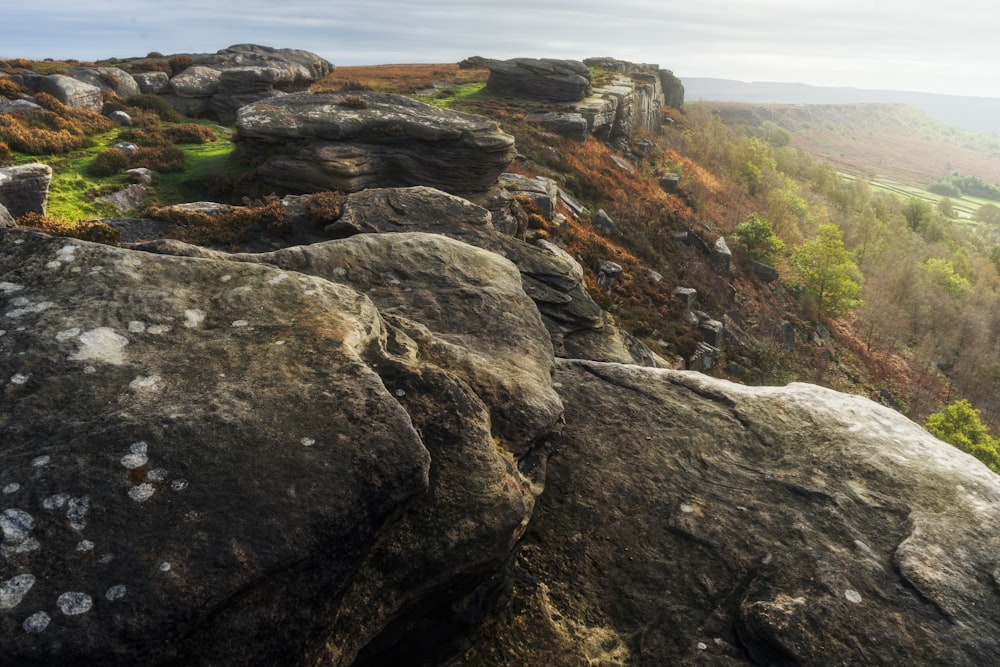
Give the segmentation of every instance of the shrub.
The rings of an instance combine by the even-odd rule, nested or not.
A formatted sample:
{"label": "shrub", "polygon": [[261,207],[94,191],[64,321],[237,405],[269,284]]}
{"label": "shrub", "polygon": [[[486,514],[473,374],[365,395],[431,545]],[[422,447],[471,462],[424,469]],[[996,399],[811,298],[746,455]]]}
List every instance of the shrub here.
{"label": "shrub", "polygon": [[357,95],[348,95],[341,98],[336,104],[339,106],[356,109],[363,109],[368,108],[369,105],[367,100]]}
{"label": "shrub", "polygon": [[205,126],[191,123],[181,125],[169,127],[164,129],[164,133],[171,143],[178,144],[201,144],[216,141],[215,133],[209,128]]}
{"label": "shrub", "polygon": [[45,233],[57,236],[66,236],[109,245],[117,245],[121,239],[121,235],[119,231],[102,222],[94,220],[84,220],[73,223],[36,213],[29,213],[19,217],[16,221],[19,225],[36,229]]}
{"label": "shrub", "polygon": [[183,172],[186,164],[186,159],[183,151],[173,146],[166,146],[162,147],[139,147],[129,158],[129,166],[134,167],[145,167],[162,173]]}
{"label": "shrub", "polygon": [[0,115],[0,141],[4,142],[13,150],[32,155],[40,155],[66,152],[80,148],[86,144],[88,138],[81,132],[71,132],[59,117],[51,113],[33,114],[30,120],[22,114],[8,114]]}
{"label": "shrub", "polygon": [[21,89],[12,79],[5,77],[0,77],[0,95],[9,99],[17,99],[21,97]]}
{"label": "shrub", "polygon": [[193,64],[193,58],[189,55],[177,55],[169,58],[168,61],[172,76],[178,75]]}
{"label": "shrub", "polygon": [[170,75],[171,71],[170,65],[167,60],[160,57],[156,57],[148,56],[147,59],[140,60],[133,63],[127,68],[130,71],[139,73],[144,72],[154,72],[161,71]]}
{"label": "shrub", "polygon": [[99,177],[105,177],[114,175],[123,171],[129,165],[129,157],[122,151],[116,148],[109,148],[99,152],[88,167],[89,174]]}
{"label": "shrub", "polygon": [[134,143],[138,146],[151,147],[161,147],[170,145],[170,140],[166,135],[163,128],[156,126],[145,128],[133,128],[119,133],[118,140]]}
{"label": "shrub", "polygon": [[180,225],[182,229],[177,235],[180,240],[195,244],[218,244],[233,246],[250,239],[254,228],[281,235],[290,231],[290,219],[280,200],[273,195],[266,197],[263,201],[249,202],[243,207],[227,207],[217,214],[189,211],[174,207],[152,208],[143,212],[146,216]]}
{"label": "shrub", "polygon": [[304,205],[305,216],[310,223],[318,227],[324,227],[338,220],[343,212],[343,206],[347,199],[344,193],[337,191],[326,191],[309,195],[305,200]]}
{"label": "shrub", "polygon": [[0,140],[0,164],[6,163],[10,159],[11,155],[11,151],[8,145]]}
{"label": "shrub", "polygon": [[157,114],[162,121],[169,122],[184,122],[184,117],[171,106],[166,100],[159,96],[154,94],[139,94],[130,96],[126,101],[126,104],[132,107],[153,112]]}

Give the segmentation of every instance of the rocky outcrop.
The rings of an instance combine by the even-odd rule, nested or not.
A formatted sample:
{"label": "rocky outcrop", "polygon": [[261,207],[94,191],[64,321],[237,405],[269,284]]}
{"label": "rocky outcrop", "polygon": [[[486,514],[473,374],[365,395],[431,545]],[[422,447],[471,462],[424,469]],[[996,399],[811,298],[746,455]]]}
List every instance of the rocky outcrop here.
{"label": "rocky outcrop", "polygon": [[664,95],[666,106],[676,109],[681,109],[683,105],[685,91],[681,80],[674,75],[672,71],[668,70],[659,70],[659,76]]}
{"label": "rocky outcrop", "polygon": [[45,76],[34,74],[27,74],[22,77],[24,85],[34,92],[42,92],[51,95],[64,104],[73,107],[96,112],[100,112],[103,106],[103,98],[100,88],[72,77],[58,74]]}
{"label": "rocky outcrop", "polygon": [[490,60],[489,65],[490,73],[486,89],[495,93],[554,102],[576,102],[586,97],[589,91],[592,75],[589,69],[582,62],[570,60],[523,58],[517,58],[509,60]]}
{"label": "rocky outcrop", "polygon": [[551,112],[547,113],[532,114],[527,117],[528,121],[538,123],[546,130],[555,134],[569,138],[576,141],[585,141],[588,133],[588,123],[583,114],[568,112]]}
{"label": "rocky outcrop", "polygon": [[0,168],[0,205],[4,206],[12,216],[19,217],[28,213],[35,213],[44,214],[46,209],[48,190],[52,175],[52,170],[48,165],[37,163],[13,167]]}
{"label": "rocky outcrop", "polygon": [[[333,65],[315,53],[294,49],[280,49],[259,45],[243,44],[229,47],[212,54],[194,54],[189,56],[191,65],[171,78],[162,72],[146,72],[133,75],[144,93],[162,94],[180,113],[191,116],[210,116],[226,122],[234,122],[239,107],[264,99],[275,97],[283,93],[302,91],[334,70]],[[135,62],[163,66],[167,61],[146,58]]]}
{"label": "rocky outcrop", "polygon": [[[0,386],[9,418],[0,419],[3,507],[0,517],[0,662],[116,665],[141,655],[143,664],[308,665],[321,658],[338,665],[408,632],[452,632],[452,617],[471,618],[489,599],[495,576],[527,524],[539,486],[519,471],[514,456],[527,459],[562,411],[551,381],[552,353],[537,312],[522,291],[517,270],[499,256],[438,236],[408,234],[359,237],[268,256],[307,273],[191,248],[200,258],[168,257],[21,232],[0,232],[0,311],[6,331],[0,338]],[[380,310],[358,290],[318,277],[349,278],[378,296]],[[481,327],[485,321],[500,326],[492,336]],[[460,614],[450,608],[465,599]]]}
{"label": "rocky outcrop", "polygon": [[139,85],[132,75],[119,68],[113,67],[78,67],[71,70],[73,78],[102,89],[109,90],[124,99],[141,92]]}
{"label": "rocky outcrop", "polygon": [[[1000,477],[898,414],[865,399],[807,385],[753,389],[693,373],[553,357],[551,322],[536,291],[571,284],[582,272],[558,253],[494,234],[487,211],[429,188],[367,191],[350,196],[343,215],[354,229],[372,233],[269,253],[233,255],[173,242],[149,245],[168,256],[15,230],[0,231],[0,664],[289,665],[441,664],[447,651],[462,647],[454,665],[761,664],[988,664],[1000,649]],[[461,644],[494,602],[510,598],[497,613]],[[425,228],[479,241],[481,247],[413,230]]]}
{"label": "rocky outcrop", "polygon": [[491,229],[489,212],[466,201],[429,188],[418,187],[402,189],[372,189],[350,195],[344,207],[343,217],[333,225],[335,234],[379,233],[417,230],[445,235],[498,254],[513,262],[521,272],[524,290],[535,303],[541,314],[557,356],[660,366],[666,363],[641,342],[623,330],[593,300],[587,291],[579,266],[560,253],[527,243]]}
{"label": "rocky outcrop", "polygon": [[374,187],[428,185],[453,193],[467,194],[487,191],[515,157],[514,138],[502,132],[494,121],[480,116],[439,109],[400,95],[368,92],[326,94],[296,93],[242,107],[237,118],[237,150],[246,157],[266,156],[257,169],[258,180],[274,188],[297,193],[337,189],[348,193]]}
{"label": "rocky outcrop", "polygon": [[3,204],[0,204],[0,228],[13,228],[15,225],[15,221],[13,217],[8,210]]}
{"label": "rocky outcrop", "polygon": [[897,413],[862,398],[799,383],[781,388],[749,388],[691,373],[560,360],[555,377],[566,409],[564,430],[552,444],[545,489],[516,561],[513,599],[499,619],[486,626],[478,644],[454,664],[502,665],[513,653],[521,664],[777,665],[940,664],[972,666],[991,662],[1000,646],[1000,588],[996,585],[1000,518],[1000,478],[972,458],[936,440]]}

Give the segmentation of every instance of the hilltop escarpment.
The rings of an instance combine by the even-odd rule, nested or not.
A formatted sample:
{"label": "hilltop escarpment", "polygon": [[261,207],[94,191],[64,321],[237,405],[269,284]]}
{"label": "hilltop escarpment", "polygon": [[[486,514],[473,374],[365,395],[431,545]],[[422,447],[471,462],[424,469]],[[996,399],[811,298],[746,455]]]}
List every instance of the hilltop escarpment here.
{"label": "hilltop escarpment", "polygon": [[[212,249],[159,237],[198,218],[124,221],[129,247],[114,247],[16,229],[0,229],[0,659],[4,665],[354,665],[805,664],[892,662],[982,665],[1000,650],[999,479],[974,459],[931,437],[910,420],[873,402],[808,385],[753,389],[688,371],[655,368],[665,361],[619,328],[599,304],[613,304],[616,284],[665,280],[615,244],[626,234],[605,211],[588,212],[559,181],[519,174],[481,179],[469,201],[444,191],[449,174],[401,188],[396,165],[336,202],[337,213],[318,227],[307,219],[308,195],[268,203],[290,217],[278,231],[260,224],[255,238]],[[678,256],[697,257],[713,282],[729,286],[733,260],[725,241],[700,228],[676,231]],[[697,311],[699,294],[690,288],[666,296],[710,351],[739,334],[738,324]],[[307,110],[354,93],[298,93],[244,107],[296,128],[316,122]],[[607,154],[591,137],[583,141],[622,182],[647,155]],[[556,229],[608,255],[587,267],[556,242]],[[420,159],[445,161],[455,144],[427,141]],[[450,119],[408,101],[384,112]],[[373,93],[358,94],[375,113],[392,99]],[[331,125],[353,118],[348,105],[333,104]],[[610,127],[635,128],[619,105]],[[415,122],[399,145],[421,139]],[[227,209],[204,201],[191,209]]]}

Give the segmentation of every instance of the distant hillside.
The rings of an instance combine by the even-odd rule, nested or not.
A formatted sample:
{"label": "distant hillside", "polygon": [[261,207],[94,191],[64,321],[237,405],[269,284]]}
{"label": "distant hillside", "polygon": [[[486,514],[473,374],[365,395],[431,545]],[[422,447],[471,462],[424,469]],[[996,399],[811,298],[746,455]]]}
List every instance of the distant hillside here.
{"label": "distant hillside", "polygon": [[844,87],[821,87],[804,84],[768,82],[746,82],[724,79],[683,77],[686,99],[690,101],[710,101],[756,103],[807,104],[890,103],[909,104],[927,113],[943,123],[961,128],[989,134],[1000,134],[1000,98],[955,96],[903,91],[869,90]]}

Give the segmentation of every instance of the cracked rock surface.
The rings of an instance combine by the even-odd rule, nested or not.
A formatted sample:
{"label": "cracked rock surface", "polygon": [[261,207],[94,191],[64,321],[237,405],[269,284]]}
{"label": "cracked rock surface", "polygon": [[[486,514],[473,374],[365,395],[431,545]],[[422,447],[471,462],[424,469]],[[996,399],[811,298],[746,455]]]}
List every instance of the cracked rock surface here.
{"label": "cracked rock surface", "polygon": [[936,440],[900,415],[865,399],[799,383],[780,388],[749,388],[693,373],[559,359],[555,378],[566,409],[566,427],[552,445],[545,488],[516,562],[513,598],[499,619],[485,627],[477,645],[454,664],[800,665],[920,664],[977,665],[993,662],[1000,646],[1000,591],[996,575],[1000,557],[1000,479],[971,457]]}

